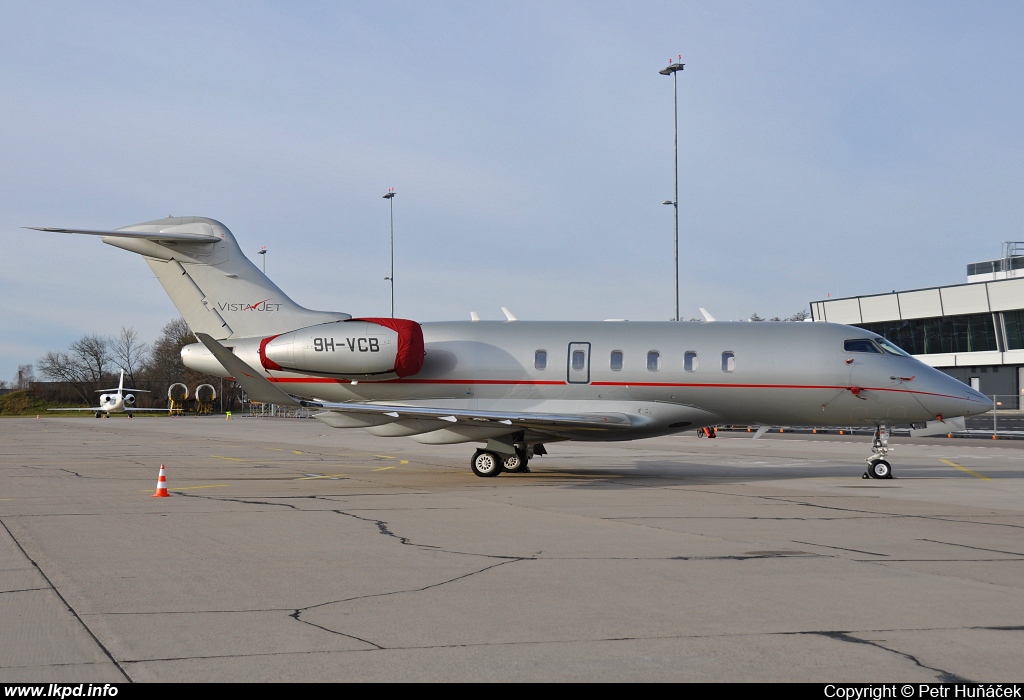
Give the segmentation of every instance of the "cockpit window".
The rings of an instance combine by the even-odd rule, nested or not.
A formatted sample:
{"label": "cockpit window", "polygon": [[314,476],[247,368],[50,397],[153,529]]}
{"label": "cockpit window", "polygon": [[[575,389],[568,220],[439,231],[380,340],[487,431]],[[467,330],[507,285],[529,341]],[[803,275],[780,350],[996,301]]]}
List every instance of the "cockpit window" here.
{"label": "cockpit window", "polygon": [[844,350],[847,352],[859,352],[880,354],[881,350],[870,340],[866,339],[854,339],[844,341]]}
{"label": "cockpit window", "polygon": [[875,339],[876,343],[887,353],[894,355],[906,357],[910,357],[910,354],[884,338],[879,337]]}

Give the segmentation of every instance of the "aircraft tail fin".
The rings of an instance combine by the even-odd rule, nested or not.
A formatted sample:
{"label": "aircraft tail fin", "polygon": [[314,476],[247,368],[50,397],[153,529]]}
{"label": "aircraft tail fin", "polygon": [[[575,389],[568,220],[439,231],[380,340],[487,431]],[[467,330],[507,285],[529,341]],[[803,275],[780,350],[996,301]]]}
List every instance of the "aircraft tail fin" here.
{"label": "aircraft tail fin", "polygon": [[108,231],[47,228],[40,230],[101,236],[105,243],[142,255],[193,332],[207,334],[219,340],[235,337],[268,336],[312,325],[351,318],[349,314],[309,310],[296,304],[267,277],[243,254],[231,232],[220,222],[206,217],[168,217]]}

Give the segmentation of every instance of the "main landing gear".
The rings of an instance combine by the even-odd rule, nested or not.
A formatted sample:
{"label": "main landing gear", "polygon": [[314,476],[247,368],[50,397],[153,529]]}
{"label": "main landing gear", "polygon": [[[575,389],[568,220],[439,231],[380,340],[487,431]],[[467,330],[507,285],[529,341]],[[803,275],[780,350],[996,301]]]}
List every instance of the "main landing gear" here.
{"label": "main landing gear", "polygon": [[530,473],[528,464],[532,456],[547,454],[542,444],[528,446],[516,444],[514,455],[502,455],[494,451],[485,449],[478,449],[474,454],[471,461],[472,472],[480,477],[493,477],[503,472],[516,473]]}
{"label": "main landing gear", "polygon": [[867,479],[893,479],[891,464],[886,460],[888,452],[892,450],[888,445],[890,434],[890,428],[886,425],[878,425],[876,431],[872,446],[872,455],[865,460],[869,466],[862,478]]}

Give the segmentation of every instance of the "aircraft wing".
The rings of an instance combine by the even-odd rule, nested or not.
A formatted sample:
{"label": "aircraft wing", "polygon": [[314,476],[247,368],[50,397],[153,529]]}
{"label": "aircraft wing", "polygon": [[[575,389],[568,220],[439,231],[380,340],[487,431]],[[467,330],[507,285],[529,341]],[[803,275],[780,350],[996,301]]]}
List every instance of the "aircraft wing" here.
{"label": "aircraft wing", "polygon": [[182,241],[202,243],[207,243],[221,241],[219,237],[207,234],[184,232],[153,232],[118,230],[100,230],[74,229],[51,227],[25,227],[36,231],[66,233],[141,239],[153,241]]}
{"label": "aircraft wing", "polygon": [[289,395],[267,380],[206,333],[196,333],[197,337],[244,389],[251,400],[273,404],[322,409],[341,413],[388,416],[395,419],[404,418],[435,419],[453,423],[468,422],[478,426],[489,422],[524,428],[561,429],[622,430],[632,427],[632,422],[627,415],[619,413],[588,413],[574,414],[488,411],[422,406],[312,401]]}
{"label": "aircraft wing", "polygon": [[551,429],[573,429],[610,430],[627,429],[633,425],[628,416],[620,413],[590,413],[572,414],[492,411],[443,408],[425,406],[376,404],[298,400],[302,407],[319,408],[342,413],[370,415],[384,415],[395,419],[406,418],[433,419],[456,423],[468,423],[478,425],[493,423],[524,428]]}
{"label": "aircraft wing", "polygon": [[107,410],[103,407],[83,407],[79,408],[48,408],[47,411],[102,411]]}

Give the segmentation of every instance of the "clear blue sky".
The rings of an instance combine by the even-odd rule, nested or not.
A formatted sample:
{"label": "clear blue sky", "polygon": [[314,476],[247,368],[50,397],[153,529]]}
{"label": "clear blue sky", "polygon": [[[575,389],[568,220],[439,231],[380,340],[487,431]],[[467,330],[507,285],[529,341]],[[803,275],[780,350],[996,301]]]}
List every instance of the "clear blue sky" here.
{"label": "clear blue sky", "polygon": [[703,305],[720,319],[791,314],[818,298],[963,282],[966,262],[997,257],[1002,240],[1024,240],[1024,4],[1017,2],[518,2],[261,3],[257,2],[4,2],[0,10],[0,230],[4,254],[0,275],[0,378],[89,332],[112,334],[129,325],[150,341],[176,312],[141,259],[91,238],[25,231],[22,226],[118,227],[171,214],[211,216],[227,224],[249,254],[268,246],[267,271],[299,304],[365,315],[388,311],[388,187],[395,187],[396,314],[421,321],[468,319],[471,309],[495,319],[506,305],[522,319],[669,319],[672,315],[672,209],[660,203],[672,196],[672,81],[657,72],[679,53],[687,67],[680,77],[681,311],[692,318]]}

